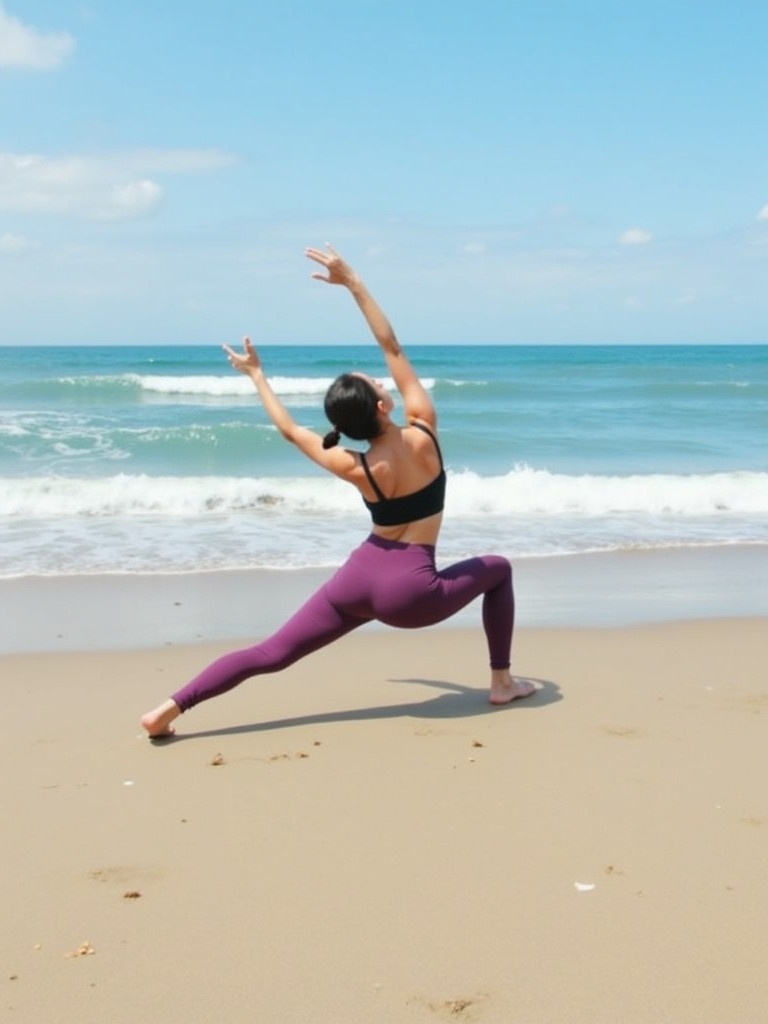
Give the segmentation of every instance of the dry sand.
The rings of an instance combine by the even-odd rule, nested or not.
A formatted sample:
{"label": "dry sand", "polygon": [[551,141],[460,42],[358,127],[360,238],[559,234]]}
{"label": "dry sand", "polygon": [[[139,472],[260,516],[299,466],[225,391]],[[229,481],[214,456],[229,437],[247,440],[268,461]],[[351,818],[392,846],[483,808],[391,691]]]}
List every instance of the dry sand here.
{"label": "dry sand", "polygon": [[231,643],[134,650],[20,654],[0,658],[6,724],[2,781],[1,1019],[15,1024],[403,1024],[444,1021],[529,1024],[760,1024],[768,1019],[768,669],[768,620],[743,618],[615,628],[519,629],[514,670],[538,682],[538,695],[500,710],[486,706],[483,638],[478,630],[372,631],[353,635],[275,677],[254,680],[180,718],[176,740],[155,745],[139,734],[138,717]]}

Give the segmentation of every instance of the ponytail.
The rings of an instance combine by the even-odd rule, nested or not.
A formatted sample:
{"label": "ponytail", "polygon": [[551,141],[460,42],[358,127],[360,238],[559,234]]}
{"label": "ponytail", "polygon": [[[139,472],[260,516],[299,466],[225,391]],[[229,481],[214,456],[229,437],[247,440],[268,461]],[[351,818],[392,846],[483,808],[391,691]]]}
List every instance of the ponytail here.
{"label": "ponytail", "polygon": [[340,440],[341,435],[339,429],[335,427],[324,436],[322,443],[323,449],[326,450],[337,446]]}

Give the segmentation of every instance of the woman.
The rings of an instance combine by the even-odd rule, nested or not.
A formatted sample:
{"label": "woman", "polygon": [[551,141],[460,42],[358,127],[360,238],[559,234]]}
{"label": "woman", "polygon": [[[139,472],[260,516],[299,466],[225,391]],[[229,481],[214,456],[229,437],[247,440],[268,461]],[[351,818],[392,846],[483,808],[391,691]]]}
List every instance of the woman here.
{"label": "woman", "polygon": [[[199,702],[224,693],[251,676],[276,672],[373,619],[395,627],[416,628],[443,621],[483,594],[483,625],[487,638],[491,668],[489,701],[501,705],[534,692],[532,684],[514,679],[509,672],[514,610],[510,563],[499,555],[473,558],[438,572],[435,567],[435,548],[442,520],[446,478],[436,432],[437,416],[429,396],[401,348],[392,327],[358,275],[330,245],[327,252],[308,247],[306,256],[326,269],[327,274],[312,273],[313,279],[346,287],[356,301],[380,347],[404,405],[406,425],[401,427],[390,418],[395,402],[380,382],[359,373],[342,374],[328,389],[324,408],[333,428],[324,438],[297,424],[271,389],[251,340],[245,339],[242,353],[224,346],[232,367],[251,378],[268,415],[283,436],[313,461],[358,489],[374,520],[371,533],[326,584],[275,634],[256,646],[223,656],[140,721],[151,738],[171,735],[173,719]],[[341,435],[370,443],[365,454],[337,447]]]}

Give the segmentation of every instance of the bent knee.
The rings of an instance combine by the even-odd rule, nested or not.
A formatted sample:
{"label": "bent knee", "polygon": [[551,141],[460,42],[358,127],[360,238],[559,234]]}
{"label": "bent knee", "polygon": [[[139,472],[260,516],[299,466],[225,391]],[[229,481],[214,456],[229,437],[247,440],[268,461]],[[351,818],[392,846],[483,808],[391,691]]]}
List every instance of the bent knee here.
{"label": "bent knee", "polygon": [[512,574],[512,564],[510,560],[504,556],[498,555],[490,555],[487,560],[489,565],[492,565],[499,573],[504,578],[511,578]]}

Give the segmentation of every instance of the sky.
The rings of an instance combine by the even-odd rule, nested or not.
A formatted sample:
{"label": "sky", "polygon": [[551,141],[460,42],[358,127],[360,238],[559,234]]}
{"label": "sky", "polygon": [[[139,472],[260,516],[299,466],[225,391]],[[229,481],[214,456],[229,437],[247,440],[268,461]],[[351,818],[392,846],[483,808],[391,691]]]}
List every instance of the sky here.
{"label": "sky", "polygon": [[768,0],[221,0],[217,5],[190,0],[0,0],[0,344],[218,344],[250,334],[258,343],[359,343],[368,337],[352,300],[312,280],[303,248],[331,243],[354,265],[388,313],[403,344],[768,343]]}

